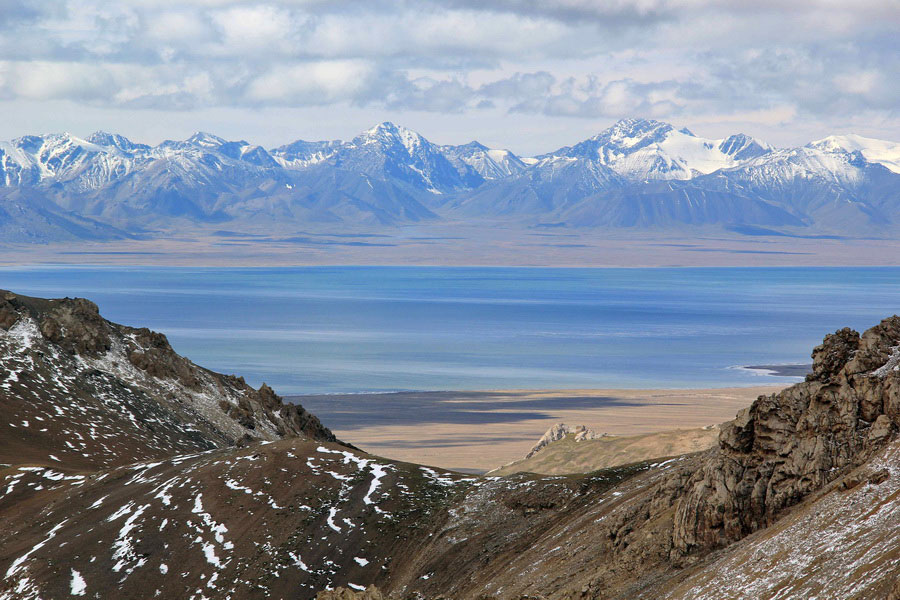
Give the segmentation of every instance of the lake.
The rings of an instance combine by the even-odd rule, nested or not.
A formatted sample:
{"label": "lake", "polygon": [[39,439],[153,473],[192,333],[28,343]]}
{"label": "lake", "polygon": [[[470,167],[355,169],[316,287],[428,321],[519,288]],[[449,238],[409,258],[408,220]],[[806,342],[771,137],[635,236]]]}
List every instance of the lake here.
{"label": "lake", "polygon": [[900,268],[683,268],[627,269],[383,267],[214,268],[48,266],[0,269],[0,288],[42,297],[84,296],[96,302],[107,319],[134,326],[146,326],[166,334],[177,351],[213,370],[243,375],[253,386],[265,381],[282,394],[355,393],[408,390],[460,390],[544,388],[684,388],[778,384],[794,380],[736,368],[745,365],[808,363],[811,349],[828,333],[846,325],[861,330],[900,310]]}

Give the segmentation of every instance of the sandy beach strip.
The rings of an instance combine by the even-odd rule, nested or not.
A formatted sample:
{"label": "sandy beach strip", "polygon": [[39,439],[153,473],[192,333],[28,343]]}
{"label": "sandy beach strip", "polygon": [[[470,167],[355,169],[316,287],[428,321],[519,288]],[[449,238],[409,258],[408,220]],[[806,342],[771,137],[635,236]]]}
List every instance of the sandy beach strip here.
{"label": "sandy beach strip", "polygon": [[558,422],[585,426],[615,435],[629,435],[718,424],[733,419],[737,411],[749,405],[760,395],[778,392],[791,382],[778,386],[685,390],[681,389],[633,390],[508,390],[465,392],[407,392],[379,394],[293,396],[288,399],[299,403],[315,414],[341,438],[371,453],[393,459],[459,470],[486,471],[523,457],[549,427]]}

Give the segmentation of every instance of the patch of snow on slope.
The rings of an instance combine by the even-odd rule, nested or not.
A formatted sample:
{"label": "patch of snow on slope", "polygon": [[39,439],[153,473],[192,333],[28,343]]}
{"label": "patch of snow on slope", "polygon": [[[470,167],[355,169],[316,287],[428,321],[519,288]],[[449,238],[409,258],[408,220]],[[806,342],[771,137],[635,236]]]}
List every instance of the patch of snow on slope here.
{"label": "patch of snow on slope", "polygon": [[72,568],[71,572],[70,593],[73,596],[84,596],[86,592],[86,583],[81,574]]}
{"label": "patch of snow on slope", "polygon": [[892,353],[884,365],[873,371],[872,370],[871,376],[880,377],[885,377],[890,372],[900,370],[900,345],[892,347]]}
{"label": "patch of snow on slope", "polygon": [[117,563],[111,568],[115,572],[119,572],[129,562],[137,560],[134,565],[126,570],[126,574],[130,574],[135,569],[143,565],[146,561],[145,557],[138,558],[134,550],[133,541],[129,534],[137,527],[137,521],[150,505],[146,504],[137,508],[126,520],[119,532],[117,538],[113,544],[113,553],[112,557]]}
{"label": "patch of snow on slope", "polygon": [[6,572],[4,578],[9,579],[20,571],[23,564],[31,555],[48,543],[51,539],[55,537],[57,533],[69,519],[65,519],[50,530],[44,540],[38,543],[34,546],[28,552],[17,559],[13,562]]}
{"label": "patch of snow on slope", "polygon": [[4,333],[5,337],[16,344],[15,350],[24,350],[33,347],[36,340],[40,340],[42,337],[35,321],[29,317],[22,317],[11,328]]}
{"label": "patch of snow on slope", "polygon": [[368,505],[373,504],[372,495],[378,488],[382,479],[387,473],[387,466],[375,463],[372,468],[373,478],[371,482],[370,487],[366,495],[363,499],[363,502]]}

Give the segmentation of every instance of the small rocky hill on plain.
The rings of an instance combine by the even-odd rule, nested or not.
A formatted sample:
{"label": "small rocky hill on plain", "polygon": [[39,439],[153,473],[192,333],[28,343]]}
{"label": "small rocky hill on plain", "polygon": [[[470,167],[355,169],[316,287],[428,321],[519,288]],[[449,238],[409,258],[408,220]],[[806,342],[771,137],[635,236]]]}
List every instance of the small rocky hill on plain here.
{"label": "small rocky hill on plain", "polygon": [[547,475],[558,475],[593,472],[599,469],[697,452],[709,449],[717,442],[720,428],[716,425],[699,428],[671,430],[637,435],[619,436],[597,433],[583,426],[572,427],[561,423],[551,427],[524,458],[490,471],[488,475],[499,476],[525,472]]}
{"label": "small rocky hill on plain", "polygon": [[846,329],[829,336],[813,353],[814,369],[807,381],[755,402],[724,427],[713,449],[671,459],[641,462],[570,476],[473,477],[375,457],[340,442],[303,409],[285,406],[269,389],[253,390],[237,379],[206,371],[175,354],[159,334],[109,323],[85,300],[44,301],[5,293],[0,311],[0,402],[4,415],[0,441],[0,599],[85,597],[90,598],[329,598],[621,598],[897,598],[900,593],[900,441],[900,317],[889,318],[861,335]]}

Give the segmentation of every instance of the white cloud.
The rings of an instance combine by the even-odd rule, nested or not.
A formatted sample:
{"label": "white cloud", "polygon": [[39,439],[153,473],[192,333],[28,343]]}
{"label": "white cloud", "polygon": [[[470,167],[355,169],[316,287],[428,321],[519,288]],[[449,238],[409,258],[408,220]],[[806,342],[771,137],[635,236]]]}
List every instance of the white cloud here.
{"label": "white cloud", "polygon": [[278,66],[251,81],[247,88],[247,98],[252,101],[259,102],[323,104],[358,99],[372,83],[371,79],[374,73],[372,65],[363,61],[353,60],[315,62],[289,66]]}
{"label": "white cloud", "polygon": [[31,100],[44,100],[65,98],[80,99],[89,99],[109,93],[115,88],[116,73],[104,66],[95,66],[76,63],[38,62],[20,63],[4,63],[1,68],[6,74],[4,84],[5,92],[10,96]]}
{"label": "white cloud", "polygon": [[882,0],[784,2],[780,0],[606,0],[343,0],[133,0],[117,3],[100,0],[0,0],[0,98],[33,102],[72,101],[75,105],[127,109],[210,111],[214,109],[259,110],[265,107],[366,107],[375,123],[385,111],[464,115],[503,114],[520,129],[529,118],[570,118],[588,123],[636,114],[674,120],[695,119],[709,124],[756,123],[762,128],[807,122],[843,126],[851,115],[865,115],[880,127],[900,132],[900,77],[900,42],[895,34],[900,24],[900,5]]}
{"label": "white cloud", "polygon": [[838,88],[847,93],[863,95],[870,93],[875,90],[881,78],[880,72],[872,71],[860,71],[852,73],[841,74],[834,77],[834,81]]}
{"label": "white cloud", "polygon": [[284,52],[291,43],[291,38],[301,25],[292,12],[286,9],[269,5],[260,5],[256,6],[236,6],[220,11],[213,12],[212,19],[221,31],[223,48],[223,54],[232,56],[241,55],[247,52],[262,52],[271,51]]}
{"label": "white cloud", "polygon": [[183,42],[190,39],[195,43],[209,40],[213,32],[209,20],[201,17],[199,13],[189,10],[172,10],[159,13],[151,13],[146,16],[146,34],[151,40],[163,42]]}

